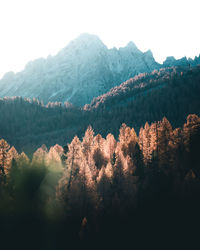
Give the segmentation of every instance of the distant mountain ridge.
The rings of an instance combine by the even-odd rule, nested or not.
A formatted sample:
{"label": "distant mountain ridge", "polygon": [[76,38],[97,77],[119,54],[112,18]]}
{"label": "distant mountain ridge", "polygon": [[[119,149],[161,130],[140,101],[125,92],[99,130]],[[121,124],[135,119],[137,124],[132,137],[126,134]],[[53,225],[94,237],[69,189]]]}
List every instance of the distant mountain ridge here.
{"label": "distant mountain ridge", "polygon": [[83,34],[71,42],[55,56],[50,56],[46,59],[41,58],[28,63],[23,71],[15,74],[12,72],[7,73],[0,81],[0,97],[11,96],[20,96],[30,98],[37,98],[44,101],[44,103],[59,101],[57,102],[69,102],[80,107],[91,102],[94,97],[97,97],[107,92],[112,88],[140,73],[152,71],[164,67],[190,64],[193,65],[200,63],[200,57],[196,57],[195,60],[183,58],[179,60],[169,57],[162,65],[156,62],[150,50],[144,53],[139,50],[133,42],[129,42],[126,47],[115,49],[117,48],[108,49],[96,35]]}

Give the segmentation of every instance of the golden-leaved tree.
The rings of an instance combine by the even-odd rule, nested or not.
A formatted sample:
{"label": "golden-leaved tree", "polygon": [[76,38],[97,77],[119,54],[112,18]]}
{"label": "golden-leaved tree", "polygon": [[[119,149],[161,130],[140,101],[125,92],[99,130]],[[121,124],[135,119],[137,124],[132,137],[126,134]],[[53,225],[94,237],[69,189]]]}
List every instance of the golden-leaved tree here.
{"label": "golden-leaved tree", "polygon": [[6,181],[6,177],[8,176],[10,168],[10,159],[9,152],[8,152],[10,148],[10,145],[3,139],[1,139],[0,142],[0,172],[1,170],[0,177],[0,182],[3,183],[1,182],[5,183]]}

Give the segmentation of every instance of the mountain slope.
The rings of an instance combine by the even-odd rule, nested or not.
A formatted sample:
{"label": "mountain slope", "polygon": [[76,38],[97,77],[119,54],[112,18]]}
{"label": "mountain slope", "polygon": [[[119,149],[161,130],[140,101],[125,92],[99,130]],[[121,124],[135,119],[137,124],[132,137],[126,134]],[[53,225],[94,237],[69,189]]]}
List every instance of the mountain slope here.
{"label": "mountain slope", "polygon": [[149,72],[160,67],[159,63],[156,63],[151,52],[149,51],[142,53],[131,41],[126,47],[117,49],[116,48],[108,49],[96,35],[82,34],[73,41],[69,43],[67,47],[63,49],[55,56],[50,56],[46,59],[38,59],[27,64],[24,70],[16,74],[9,72],[0,81],[0,97],[9,96],[19,96],[33,98],[33,97],[38,98],[46,103],[54,101],[58,101],[63,102],[67,101],[79,106],[90,103],[94,96],[98,96],[106,92],[113,87],[141,72]]}
{"label": "mountain slope", "polygon": [[0,99],[0,138],[6,139],[8,143],[15,146],[18,150],[22,150],[27,153],[31,152],[43,144],[51,146],[57,143],[61,145],[65,145],[72,140],[75,135],[78,135],[81,139],[89,123],[94,129],[95,133],[99,133],[105,136],[109,133],[113,133],[117,137],[120,126],[123,122],[132,127],[138,132],[141,126],[144,126],[145,122],[152,122],[161,120],[165,115],[174,127],[179,127],[183,125],[188,114],[195,114],[200,115],[200,66],[191,68],[187,67],[175,67],[162,69],[149,73],[141,74],[129,80],[105,94],[93,100],[91,104],[87,105],[83,108],[78,108],[71,106],[64,107],[57,103],[46,106],[36,100],[31,100],[20,98],[8,98]]}
{"label": "mountain slope", "polygon": [[200,63],[200,56],[193,59],[195,60],[184,58],[177,60],[173,57],[168,57],[162,66],[156,62],[150,50],[144,53],[139,50],[133,42],[129,42],[126,47],[115,49],[108,49],[96,35],[83,34],[71,42],[55,56],[50,56],[46,59],[41,58],[28,63],[23,71],[15,74],[12,72],[7,73],[0,81],[0,97],[11,96],[20,96],[30,98],[37,98],[44,101],[44,103],[59,101],[63,103],[67,101],[77,106],[82,106],[87,103],[91,102],[93,98],[102,95],[114,87],[134,76],[144,72],[149,72],[162,67],[167,67],[185,65],[189,65],[194,66]]}

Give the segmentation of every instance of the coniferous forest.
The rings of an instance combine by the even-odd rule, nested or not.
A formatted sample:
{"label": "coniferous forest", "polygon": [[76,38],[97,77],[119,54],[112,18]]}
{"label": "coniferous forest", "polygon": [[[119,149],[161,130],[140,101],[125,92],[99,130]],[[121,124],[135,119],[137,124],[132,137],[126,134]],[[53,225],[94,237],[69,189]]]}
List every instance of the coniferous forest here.
{"label": "coniferous forest", "polygon": [[0,0],[0,250],[118,250],[165,250],[194,250],[200,249],[200,64],[199,1],[118,0],[83,0]]}
{"label": "coniferous forest", "polygon": [[198,238],[199,217],[200,205],[199,199],[200,191],[200,170],[199,159],[200,137],[200,117],[195,114],[191,114],[186,117],[186,122],[180,127],[174,129],[166,117],[159,121],[150,123],[146,122],[138,131],[122,123],[117,137],[110,133],[104,137],[100,134],[95,134],[92,127],[88,126],[82,138],[76,136],[63,147],[57,144],[49,148],[43,145],[29,158],[25,152],[19,152],[4,139],[0,140],[0,223],[2,249],[14,249],[18,246],[22,249],[73,249],[77,247],[91,247],[95,249],[101,246],[113,249],[121,243],[124,250],[129,243],[130,248],[154,246],[162,248],[168,244],[174,247],[191,246]]}
{"label": "coniferous forest", "polygon": [[138,134],[140,129],[146,122],[150,123],[161,120],[165,115],[170,122],[173,128],[180,127],[184,124],[186,117],[190,114],[195,114],[200,115],[199,106],[200,108],[200,67],[177,66],[179,67],[164,68],[148,73],[144,73],[134,77],[125,82],[120,85],[115,87],[105,94],[93,99],[93,101],[83,107],[77,107],[69,103],[65,103],[57,102],[44,104],[42,100],[17,97],[5,97],[0,100],[0,138],[4,138],[10,145],[14,145],[19,152],[24,151],[31,158],[33,152],[44,143],[48,148],[56,144],[64,146],[71,141],[76,134],[81,139],[90,124],[96,133],[100,133],[104,138],[111,132],[117,140],[118,132],[122,123],[126,123],[129,127],[133,127]]}

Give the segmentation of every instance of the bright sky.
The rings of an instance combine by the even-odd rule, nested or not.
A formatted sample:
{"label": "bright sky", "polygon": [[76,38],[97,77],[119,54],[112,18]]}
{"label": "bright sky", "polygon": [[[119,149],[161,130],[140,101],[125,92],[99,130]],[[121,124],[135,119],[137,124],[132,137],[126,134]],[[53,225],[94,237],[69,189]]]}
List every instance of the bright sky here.
{"label": "bright sky", "polygon": [[86,32],[97,35],[109,48],[125,46],[129,41],[133,41],[141,51],[145,51],[151,49],[155,58],[158,62],[162,62],[166,57],[172,55],[178,58],[185,56],[192,58],[200,53],[200,5],[199,0],[121,0],[14,0],[0,0],[0,78],[5,73],[11,70],[15,72],[22,70],[28,61],[41,57],[47,57],[49,54],[54,55],[62,48],[79,35]]}

